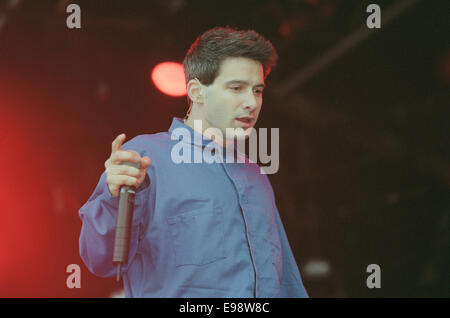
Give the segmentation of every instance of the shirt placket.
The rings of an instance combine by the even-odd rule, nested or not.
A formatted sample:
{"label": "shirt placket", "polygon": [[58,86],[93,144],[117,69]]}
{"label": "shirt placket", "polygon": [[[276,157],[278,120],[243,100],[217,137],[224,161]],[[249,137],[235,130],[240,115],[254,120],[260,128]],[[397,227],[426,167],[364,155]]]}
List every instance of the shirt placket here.
{"label": "shirt placket", "polygon": [[254,252],[254,248],[251,237],[253,236],[251,228],[249,230],[248,222],[246,216],[246,211],[248,207],[248,199],[246,195],[245,188],[245,178],[243,174],[238,171],[239,168],[234,165],[230,166],[225,164],[224,168],[230,178],[234,184],[238,192],[239,204],[242,217],[244,222],[246,238],[254,271],[254,289],[253,294],[256,299],[258,296],[258,270],[256,265]]}

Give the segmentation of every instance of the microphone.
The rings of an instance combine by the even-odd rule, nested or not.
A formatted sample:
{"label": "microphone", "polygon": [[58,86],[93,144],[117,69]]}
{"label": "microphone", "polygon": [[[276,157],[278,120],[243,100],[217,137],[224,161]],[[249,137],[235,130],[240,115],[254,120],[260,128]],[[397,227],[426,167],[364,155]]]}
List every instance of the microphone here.
{"label": "microphone", "polygon": [[[117,281],[119,281],[121,268],[122,263],[127,263],[130,243],[131,228],[136,190],[135,186],[122,185],[120,189],[120,193],[119,204],[116,223],[113,257],[113,262],[118,263],[117,276]],[[127,162],[123,162],[123,164],[140,169],[140,163]]]}

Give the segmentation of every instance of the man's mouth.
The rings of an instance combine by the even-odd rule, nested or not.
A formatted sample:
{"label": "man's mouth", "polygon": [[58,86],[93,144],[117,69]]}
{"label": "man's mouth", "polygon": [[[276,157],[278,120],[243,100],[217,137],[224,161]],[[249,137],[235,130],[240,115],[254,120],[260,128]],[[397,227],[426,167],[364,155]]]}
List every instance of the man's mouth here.
{"label": "man's mouth", "polygon": [[246,126],[248,126],[254,123],[254,117],[249,116],[246,116],[242,117],[236,118],[237,121]]}

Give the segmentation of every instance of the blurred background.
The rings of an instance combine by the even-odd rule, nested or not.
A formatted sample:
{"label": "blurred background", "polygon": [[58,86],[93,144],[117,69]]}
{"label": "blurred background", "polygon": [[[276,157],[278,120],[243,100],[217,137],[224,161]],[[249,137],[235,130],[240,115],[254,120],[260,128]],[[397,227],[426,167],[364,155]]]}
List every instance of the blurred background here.
{"label": "blurred background", "polygon": [[[280,167],[278,173],[270,175],[280,213],[305,285],[311,297],[450,297],[450,128],[450,1],[380,0],[299,0],[197,1],[178,0],[156,1],[106,1],[11,0],[0,3],[0,297],[121,297],[122,286],[112,278],[98,278],[88,271],[77,252],[81,224],[78,211],[94,190],[109,154],[111,141],[120,133],[125,132],[128,140],[136,135],[167,131],[174,116],[183,118],[187,109],[185,97],[171,97],[159,91],[150,78],[151,71],[159,63],[166,61],[181,62],[188,48],[198,35],[215,25],[255,29],[272,42],[280,55],[279,63],[267,79],[263,107],[257,127],[278,127],[280,131]],[[372,2],[381,7],[381,29],[370,29],[366,27],[367,7]],[[78,264],[81,268],[81,289],[68,289],[66,284],[68,264]],[[81,7],[81,29],[68,29],[66,8],[72,2]],[[369,289],[366,284],[368,264],[378,264],[381,269],[381,289]]]}

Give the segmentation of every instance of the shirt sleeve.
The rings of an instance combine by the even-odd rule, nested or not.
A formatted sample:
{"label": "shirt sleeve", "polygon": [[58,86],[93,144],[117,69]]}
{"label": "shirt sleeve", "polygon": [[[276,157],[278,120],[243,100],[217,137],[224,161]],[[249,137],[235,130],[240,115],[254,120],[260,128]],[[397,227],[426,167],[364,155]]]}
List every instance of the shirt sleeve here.
{"label": "shirt sleeve", "polygon": [[283,273],[280,286],[281,292],[279,297],[286,298],[307,298],[309,297],[305,288],[302,281],[300,273],[288,241],[287,237],[277,209],[275,205],[276,213],[276,219],[277,225],[280,235],[281,244],[282,250],[282,262],[283,266],[282,273]]}
{"label": "shirt sleeve", "polygon": [[[79,250],[81,258],[89,270],[94,274],[103,277],[115,276],[117,269],[117,264],[112,263],[115,232],[116,220],[120,196],[111,197],[106,181],[106,173],[103,172],[97,185],[93,193],[86,203],[80,208],[79,213],[82,222],[82,226],[79,241]],[[121,273],[126,272],[136,253],[139,241],[142,237],[143,219],[147,210],[150,184],[148,173],[145,180],[136,193],[133,214],[129,253],[127,264],[122,264]]]}
{"label": "shirt sleeve", "polygon": [[303,284],[301,276],[293,254],[281,219],[276,204],[275,197],[272,186],[266,174],[264,175],[264,179],[270,190],[271,194],[273,210],[275,211],[275,220],[279,235],[280,235],[280,239],[282,263],[282,275],[280,285],[280,297],[285,298],[308,298],[309,296]]}

